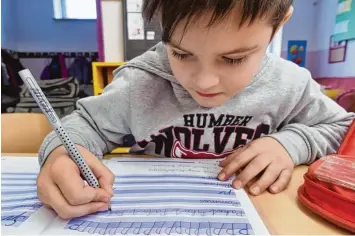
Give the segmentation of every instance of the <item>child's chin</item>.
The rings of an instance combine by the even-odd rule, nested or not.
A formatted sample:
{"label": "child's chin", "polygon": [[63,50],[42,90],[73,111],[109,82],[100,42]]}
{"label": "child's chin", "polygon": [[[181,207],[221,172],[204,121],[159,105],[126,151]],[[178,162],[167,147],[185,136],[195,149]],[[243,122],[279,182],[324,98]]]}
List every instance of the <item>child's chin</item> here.
{"label": "child's chin", "polygon": [[206,108],[210,108],[222,106],[226,101],[225,99],[217,98],[206,98],[208,99],[195,98],[195,101],[201,106]]}

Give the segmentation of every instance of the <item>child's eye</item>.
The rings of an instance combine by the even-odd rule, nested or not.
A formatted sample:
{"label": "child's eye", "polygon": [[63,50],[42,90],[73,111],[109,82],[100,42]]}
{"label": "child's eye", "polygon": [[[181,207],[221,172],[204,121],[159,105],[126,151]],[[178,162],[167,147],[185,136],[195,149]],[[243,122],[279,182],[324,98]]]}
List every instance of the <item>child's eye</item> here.
{"label": "child's eye", "polygon": [[238,58],[234,59],[225,57],[223,57],[223,60],[229,64],[235,65],[239,65],[246,61],[247,59],[247,57]]}
{"label": "child's eye", "polygon": [[178,59],[181,60],[187,59],[190,55],[191,54],[181,54],[174,51],[172,51],[172,55]]}

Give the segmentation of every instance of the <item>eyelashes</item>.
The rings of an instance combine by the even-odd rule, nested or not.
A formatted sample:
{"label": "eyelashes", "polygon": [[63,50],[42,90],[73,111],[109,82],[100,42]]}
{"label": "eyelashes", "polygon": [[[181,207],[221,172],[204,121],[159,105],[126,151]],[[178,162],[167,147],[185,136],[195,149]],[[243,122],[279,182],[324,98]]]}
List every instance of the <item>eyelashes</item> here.
{"label": "eyelashes", "polygon": [[188,54],[181,54],[174,51],[172,51],[172,55],[178,59],[181,60],[187,59],[190,55]]}
{"label": "eyelashes", "polygon": [[243,64],[247,59],[247,57],[244,57],[235,59],[224,57],[223,56],[223,60],[225,60],[228,64],[235,65]]}
{"label": "eyelashes", "polygon": [[[246,55],[245,57],[233,59],[234,58],[222,57],[223,61],[227,63],[227,64],[234,65],[239,65],[243,63],[247,60],[247,59]],[[192,56],[191,54],[185,54],[177,53],[176,51],[172,51],[172,56],[173,56],[179,60],[185,60]]]}

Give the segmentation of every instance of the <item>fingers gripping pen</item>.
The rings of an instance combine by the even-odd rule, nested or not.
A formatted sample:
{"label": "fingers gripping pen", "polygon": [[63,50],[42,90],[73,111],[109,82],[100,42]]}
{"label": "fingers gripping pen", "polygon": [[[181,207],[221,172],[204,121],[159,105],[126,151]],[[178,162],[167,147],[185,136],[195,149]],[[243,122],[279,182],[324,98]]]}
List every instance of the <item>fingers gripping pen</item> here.
{"label": "fingers gripping pen", "polygon": [[[59,118],[50,104],[31,73],[27,68],[18,72],[23,81],[30,91],[31,94],[40,108],[44,114],[63,145],[66,149],[71,159],[75,162],[79,169],[81,174],[88,184],[88,185],[92,187],[99,188],[99,183],[97,179],[85,161],[83,157],[64,129],[61,123]],[[108,208],[111,210],[111,207]]]}

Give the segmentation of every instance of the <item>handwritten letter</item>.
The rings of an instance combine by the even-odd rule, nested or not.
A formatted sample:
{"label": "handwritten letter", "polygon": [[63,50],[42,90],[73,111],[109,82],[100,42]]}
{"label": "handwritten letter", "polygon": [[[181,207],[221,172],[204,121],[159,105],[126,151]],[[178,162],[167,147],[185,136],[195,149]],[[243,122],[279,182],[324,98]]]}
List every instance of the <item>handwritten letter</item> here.
{"label": "handwritten letter", "polygon": [[231,181],[221,182],[216,177],[219,170],[217,162],[212,160],[204,161],[167,159],[118,158],[107,161],[108,167],[116,174],[114,185],[114,196],[111,201],[112,211],[102,212],[83,217],[73,219],[64,224],[63,228],[71,233],[80,232],[105,235],[240,235],[269,234],[246,195],[243,191],[235,191],[231,186]]}

